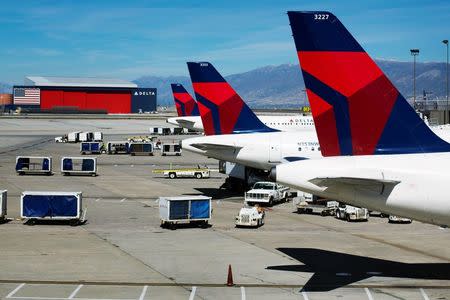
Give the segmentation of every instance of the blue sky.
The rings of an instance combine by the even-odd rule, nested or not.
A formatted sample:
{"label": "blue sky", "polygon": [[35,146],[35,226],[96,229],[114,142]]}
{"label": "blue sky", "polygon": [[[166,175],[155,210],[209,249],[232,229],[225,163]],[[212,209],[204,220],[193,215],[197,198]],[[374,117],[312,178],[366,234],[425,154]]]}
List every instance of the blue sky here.
{"label": "blue sky", "polygon": [[288,63],[298,63],[286,13],[287,10],[328,10],[336,14],[372,57],[405,61],[410,59],[409,48],[417,48],[421,50],[419,61],[443,61],[445,57],[445,48],[441,41],[450,38],[450,0],[416,1],[412,0],[382,1],[281,1],[211,1],[172,0],[168,1],[108,1],[2,1],[0,9],[0,82],[22,83],[24,75],[83,76],[98,76],[129,79],[134,79],[143,75],[188,75],[185,61],[212,61],[224,75],[247,71],[261,66]]}

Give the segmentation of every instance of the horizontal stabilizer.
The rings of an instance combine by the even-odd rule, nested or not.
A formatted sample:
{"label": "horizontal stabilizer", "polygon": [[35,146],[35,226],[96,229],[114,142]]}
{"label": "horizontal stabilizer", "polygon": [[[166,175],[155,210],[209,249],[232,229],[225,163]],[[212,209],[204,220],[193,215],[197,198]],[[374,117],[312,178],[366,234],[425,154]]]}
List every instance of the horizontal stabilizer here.
{"label": "horizontal stabilizer", "polygon": [[381,195],[385,193],[385,192],[390,193],[392,190],[400,181],[393,180],[389,180],[377,178],[368,178],[346,177],[318,177],[308,181],[320,187],[327,188],[344,188],[353,187],[360,191],[379,194]]}
{"label": "horizontal stabilizer", "polygon": [[190,146],[207,152],[210,151],[238,151],[243,147],[239,147],[231,145],[227,145],[210,143],[193,143],[195,144],[190,144]]}

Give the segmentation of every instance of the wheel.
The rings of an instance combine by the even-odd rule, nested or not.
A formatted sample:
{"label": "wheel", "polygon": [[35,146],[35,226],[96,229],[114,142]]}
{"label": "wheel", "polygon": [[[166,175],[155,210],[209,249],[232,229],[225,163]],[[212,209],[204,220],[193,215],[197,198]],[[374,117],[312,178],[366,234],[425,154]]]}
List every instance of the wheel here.
{"label": "wheel", "polygon": [[82,155],[86,155],[85,154],[84,150],[83,152],[81,152]]}
{"label": "wheel", "polygon": [[336,218],[341,219],[341,213],[338,209],[336,212]]}
{"label": "wheel", "polygon": [[385,218],[388,216],[386,214],[382,213],[380,213],[380,218]]}
{"label": "wheel", "polygon": [[171,172],[170,174],[169,172],[169,178],[171,179],[175,179],[176,177],[176,173]]}
{"label": "wheel", "polygon": [[269,199],[269,203],[268,203],[271,208],[273,205],[273,197],[270,197]]}
{"label": "wheel", "polygon": [[201,173],[195,173],[195,177],[198,179],[201,179],[203,177]]}
{"label": "wheel", "polygon": [[96,173],[92,173],[91,175],[92,177],[96,177],[98,175]]}
{"label": "wheel", "polygon": [[261,225],[261,223],[259,219],[257,221],[257,226],[255,227],[260,227]]}
{"label": "wheel", "polygon": [[18,172],[19,177],[20,176],[23,176],[24,174],[24,172]]}
{"label": "wheel", "polygon": [[350,217],[351,216],[347,214],[346,217],[347,222],[350,222],[351,221]]}

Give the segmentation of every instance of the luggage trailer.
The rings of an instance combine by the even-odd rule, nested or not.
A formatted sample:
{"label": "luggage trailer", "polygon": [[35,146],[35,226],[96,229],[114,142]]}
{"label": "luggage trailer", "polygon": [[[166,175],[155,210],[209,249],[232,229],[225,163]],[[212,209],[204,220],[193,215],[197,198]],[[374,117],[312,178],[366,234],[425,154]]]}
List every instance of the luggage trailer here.
{"label": "luggage trailer", "polygon": [[180,196],[176,197],[159,197],[159,208],[161,224],[163,228],[167,227],[173,230],[177,227],[178,224],[189,224],[198,225],[203,228],[207,228],[212,214],[211,197],[201,196]]}
{"label": "luggage trailer", "polygon": [[0,190],[0,222],[4,222],[6,220],[7,210],[7,190]]}
{"label": "luggage trailer", "polygon": [[82,209],[82,192],[65,192],[43,191],[24,191],[21,196],[20,209],[21,207],[21,218],[26,220],[26,224],[33,225],[39,220],[69,221],[71,225],[78,225],[84,223],[87,211]]}
{"label": "luggage trailer", "polygon": [[61,173],[64,175],[86,175],[97,176],[97,157],[63,157],[61,160]]}
{"label": "luggage trailer", "polygon": [[52,175],[52,157],[24,156],[16,156],[16,173],[20,175],[31,174],[37,174]]}

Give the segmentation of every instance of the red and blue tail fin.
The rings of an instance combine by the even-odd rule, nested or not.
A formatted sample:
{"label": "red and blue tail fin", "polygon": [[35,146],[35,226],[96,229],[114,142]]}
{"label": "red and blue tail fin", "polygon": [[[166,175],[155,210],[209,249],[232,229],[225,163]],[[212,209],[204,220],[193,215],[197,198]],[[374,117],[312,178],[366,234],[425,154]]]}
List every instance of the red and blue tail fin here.
{"label": "red and blue tail fin", "polygon": [[450,151],[450,145],[436,136],[420,118],[395,87],[333,13],[318,11],[316,12],[288,12],[291,27],[311,107],[323,156],[418,153]]}
{"label": "red and blue tail fin", "polygon": [[206,135],[214,135],[238,133],[271,132],[278,131],[264,125],[242,99],[211,64],[207,62],[188,62],[187,64],[195,93],[199,106],[200,113]]}
{"label": "red and blue tail fin", "polygon": [[199,111],[197,103],[181,84],[171,84],[174,99],[177,111],[179,117],[186,116],[200,116]]}

